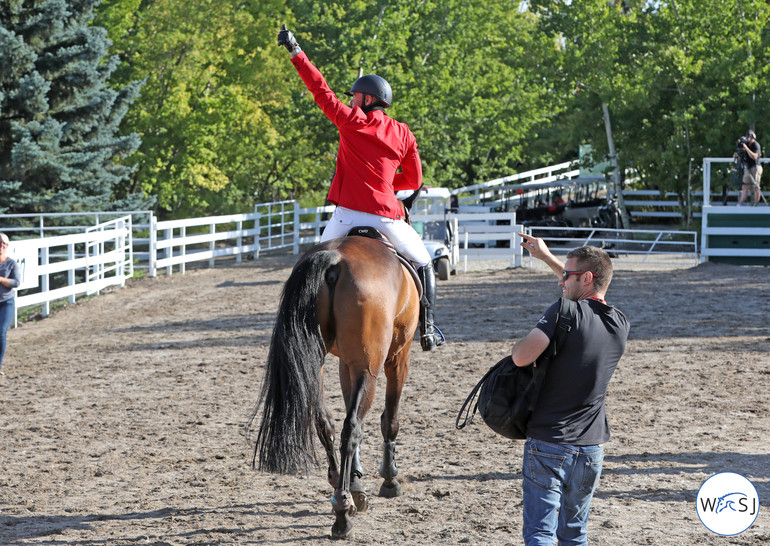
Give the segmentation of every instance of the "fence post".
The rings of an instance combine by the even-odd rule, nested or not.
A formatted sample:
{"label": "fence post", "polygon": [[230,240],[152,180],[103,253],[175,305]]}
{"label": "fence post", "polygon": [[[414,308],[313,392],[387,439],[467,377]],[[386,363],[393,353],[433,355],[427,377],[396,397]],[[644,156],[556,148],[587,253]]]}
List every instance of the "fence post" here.
{"label": "fence post", "polygon": [[[212,254],[212,256],[209,261],[209,267],[214,269],[215,265],[215,259],[214,254],[216,247],[216,241],[212,240],[209,244],[209,249]],[[209,233],[213,235],[216,233],[216,225],[212,223],[210,226]]]}
{"label": "fence post", "polygon": [[262,215],[255,210],[255,216],[254,223],[256,234],[254,240],[257,248],[255,254],[254,259],[259,259],[260,255],[261,245],[261,219]]}
{"label": "fence post", "polygon": [[156,266],[157,262],[157,219],[154,214],[150,213],[149,230],[148,256],[149,262],[149,272],[151,277],[157,277],[157,272]]}
{"label": "fence post", "polygon": [[517,225],[512,225],[512,228],[515,228],[512,234],[511,240],[511,244],[513,251],[513,257],[512,267],[519,268],[517,267],[522,267],[522,260],[523,250],[520,244],[520,238],[518,234],[523,226]]}
{"label": "fence post", "polygon": [[[169,241],[173,242],[174,237],[173,234],[173,229],[165,229],[164,232],[164,241]],[[165,248],[164,255],[165,259],[169,259],[173,257],[173,243]],[[169,264],[166,268],[166,275],[171,276],[173,272],[173,266]]]}
{"label": "fence post", "polygon": [[134,274],[134,263],[133,240],[133,218],[130,214],[126,219],[123,225],[124,226],[125,234],[123,241],[124,255],[124,263],[126,263],[125,258],[125,253],[128,253],[127,263],[128,267],[123,269],[124,281],[123,285],[125,285],[125,278],[131,279]]}
{"label": "fence post", "polygon": [[[49,263],[49,251],[48,247],[42,247],[41,250],[41,265],[46,267]],[[45,292],[49,291],[49,274],[45,273],[42,277],[41,282],[41,292]],[[50,302],[46,300],[43,304],[42,314],[45,317],[49,316],[50,312]]]}
{"label": "fence post", "polygon": [[[74,260],[75,254],[74,243],[67,244],[68,254],[68,261]],[[68,269],[68,285],[71,286],[75,284],[75,269]],[[75,294],[70,295],[68,300],[70,304],[74,304],[76,300]]]}
{"label": "fence post", "polygon": [[[180,229],[180,239],[183,243],[180,248],[180,256],[184,257],[186,254],[186,246],[184,242],[186,238],[186,226],[182,226]],[[184,258],[179,265],[179,270],[180,274],[184,274],[186,271],[186,264]]]}
{"label": "fence post", "polygon": [[236,256],[236,263],[242,263],[243,246],[242,239],[243,222],[244,221],[240,220],[236,222],[236,227],[238,235],[236,242],[238,250]]}
{"label": "fence post", "polygon": [[295,255],[299,253],[300,243],[300,223],[299,204],[294,200],[294,207],[293,230],[294,237],[293,240],[293,254]]}

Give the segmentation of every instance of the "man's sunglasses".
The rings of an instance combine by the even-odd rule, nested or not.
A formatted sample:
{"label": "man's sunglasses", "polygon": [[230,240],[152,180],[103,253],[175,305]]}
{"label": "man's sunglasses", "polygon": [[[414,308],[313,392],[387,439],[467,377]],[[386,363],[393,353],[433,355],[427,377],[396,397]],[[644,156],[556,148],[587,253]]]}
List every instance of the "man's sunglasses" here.
{"label": "man's sunglasses", "polygon": [[565,282],[566,281],[570,275],[586,273],[586,272],[591,273],[592,276],[598,278],[599,276],[592,272],[587,270],[579,271],[571,271],[563,270],[562,274],[562,278]]}

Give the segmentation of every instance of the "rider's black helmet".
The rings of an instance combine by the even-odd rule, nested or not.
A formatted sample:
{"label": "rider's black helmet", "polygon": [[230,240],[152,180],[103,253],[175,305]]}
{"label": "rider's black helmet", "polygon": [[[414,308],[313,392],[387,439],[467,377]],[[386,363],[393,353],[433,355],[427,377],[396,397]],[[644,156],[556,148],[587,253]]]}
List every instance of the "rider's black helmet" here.
{"label": "rider's black helmet", "polygon": [[392,90],[388,82],[384,79],[376,75],[365,75],[356,80],[350,90],[344,94],[351,96],[355,92],[361,93],[372,96],[380,102],[382,106],[389,107],[392,105]]}

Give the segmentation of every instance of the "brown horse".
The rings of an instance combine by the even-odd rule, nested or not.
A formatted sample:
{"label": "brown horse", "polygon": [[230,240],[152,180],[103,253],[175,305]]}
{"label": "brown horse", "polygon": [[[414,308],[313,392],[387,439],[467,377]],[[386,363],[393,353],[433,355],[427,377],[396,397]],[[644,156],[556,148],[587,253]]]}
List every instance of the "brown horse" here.
{"label": "brown horse", "polygon": [[[352,529],[350,515],[367,510],[368,499],[360,479],[363,474],[358,449],[363,436],[362,422],[373,402],[377,377],[384,370],[386,378],[385,408],[381,416],[381,430],[384,441],[380,474],[384,479],[379,495],[391,497],[403,494],[396,477],[395,442],[399,430],[398,407],[410,360],[410,348],[418,322],[420,294],[413,278],[391,249],[381,241],[365,237],[351,236],[318,244],[299,259],[284,287],[269,352],[266,373],[254,418],[263,407],[253,460],[260,470],[290,474],[307,471],[315,461],[314,429],[321,441],[328,459],[328,479],[334,490],[332,502],[336,517],[331,533],[336,539],[348,536]],[[334,450],[334,427],[331,413],[325,406],[322,387],[324,357],[330,353],[339,358],[339,375],[347,413],[340,438],[340,466]]]}

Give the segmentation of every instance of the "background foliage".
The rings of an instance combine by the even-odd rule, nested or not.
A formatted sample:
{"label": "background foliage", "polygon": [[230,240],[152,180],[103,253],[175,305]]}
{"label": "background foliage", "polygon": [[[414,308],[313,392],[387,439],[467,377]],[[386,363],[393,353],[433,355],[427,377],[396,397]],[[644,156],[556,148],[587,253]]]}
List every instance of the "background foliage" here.
{"label": "background foliage", "polygon": [[[600,104],[609,105],[617,151],[629,184],[686,194],[688,184],[699,185],[702,157],[731,157],[737,137],[752,127],[763,141],[763,117],[768,107],[768,4],[758,0],[681,0],[657,2],[646,0],[548,0],[477,2],[454,0],[349,0],[334,2],[301,0],[103,0],[92,23],[82,14],[73,19],[94,34],[105,28],[112,45],[102,53],[101,70],[125,105],[109,119],[118,122],[122,149],[100,161],[116,174],[111,183],[113,202],[141,194],[153,197],[162,216],[204,215],[247,210],[256,202],[299,197],[305,204],[322,204],[335,167],[337,132],[312,101],[275,36],[285,22],[339,97],[360,74],[377,73],[389,80],[394,89],[394,104],[388,114],[409,124],[417,137],[428,185],[458,187],[578,157],[579,145],[590,143],[599,161],[608,153]],[[35,177],[2,176],[0,206],[20,186],[28,196],[42,191]],[[21,54],[4,57],[0,101],[24,75],[18,64],[26,62]],[[36,8],[63,2],[73,14],[86,13],[94,0],[9,0],[3,5]],[[33,43],[9,36],[3,11],[2,50],[19,52]],[[25,106],[37,116],[50,96],[38,93]],[[12,133],[4,106],[0,143]],[[88,172],[70,179],[76,188],[92,175]],[[88,206],[94,202],[75,198],[68,206]]]}
{"label": "background foliage", "polygon": [[118,134],[119,126],[129,106],[139,94],[140,82],[128,82],[115,90],[107,82],[120,62],[117,55],[107,56],[109,44],[105,29],[89,25],[97,0],[62,0],[30,1],[8,0],[0,3],[0,212],[68,212],[72,211],[146,208],[152,202],[137,192],[125,193],[121,200],[113,200],[113,191],[117,184],[130,178],[133,168],[121,162],[136,150],[140,143],[138,135],[129,130],[123,137]]}

